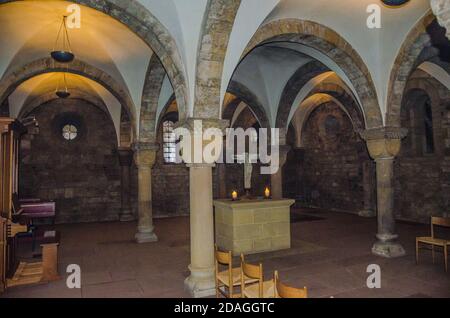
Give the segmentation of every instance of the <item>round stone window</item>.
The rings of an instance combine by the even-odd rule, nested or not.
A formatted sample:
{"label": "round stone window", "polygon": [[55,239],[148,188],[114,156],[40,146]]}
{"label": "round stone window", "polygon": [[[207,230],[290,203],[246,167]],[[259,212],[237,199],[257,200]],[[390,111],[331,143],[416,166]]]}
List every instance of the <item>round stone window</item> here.
{"label": "round stone window", "polygon": [[76,139],[78,135],[78,131],[77,127],[71,124],[68,124],[64,126],[62,130],[62,134],[65,140],[72,141]]}

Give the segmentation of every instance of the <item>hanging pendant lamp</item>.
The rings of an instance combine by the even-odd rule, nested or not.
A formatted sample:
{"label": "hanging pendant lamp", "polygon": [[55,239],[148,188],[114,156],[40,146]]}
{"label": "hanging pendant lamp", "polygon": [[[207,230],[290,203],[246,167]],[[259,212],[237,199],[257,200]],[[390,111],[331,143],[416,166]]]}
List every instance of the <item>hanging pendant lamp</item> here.
{"label": "hanging pendant lamp", "polygon": [[68,98],[71,95],[69,91],[68,90],[66,78],[66,73],[63,73],[63,79],[64,87],[62,90],[60,87],[59,82],[58,80],[58,85],[55,93],[59,98],[64,99]]}
{"label": "hanging pendant lamp", "polygon": [[[68,32],[66,22],[67,16],[63,16],[63,19],[57,35],[54,49],[51,53],[51,57],[56,61],[60,63],[69,63],[73,61],[75,57],[72,51]],[[63,45],[58,50],[57,48],[59,44]]]}
{"label": "hanging pendant lamp", "polygon": [[396,7],[401,6],[410,1],[408,0],[382,0],[383,3],[388,6]]}

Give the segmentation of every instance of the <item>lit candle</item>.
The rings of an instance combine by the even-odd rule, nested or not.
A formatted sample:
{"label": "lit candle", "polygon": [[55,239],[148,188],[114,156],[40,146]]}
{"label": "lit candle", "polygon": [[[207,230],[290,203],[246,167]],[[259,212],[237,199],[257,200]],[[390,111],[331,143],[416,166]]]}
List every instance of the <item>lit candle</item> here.
{"label": "lit candle", "polygon": [[266,199],[269,199],[270,197],[270,191],[269,187],[266,187],[264,194]]}
{"label": "lit candle", "polygon": [[233,191],[232,194],[232,200],[234,201],[238,199],[238,195],[237,191]]}

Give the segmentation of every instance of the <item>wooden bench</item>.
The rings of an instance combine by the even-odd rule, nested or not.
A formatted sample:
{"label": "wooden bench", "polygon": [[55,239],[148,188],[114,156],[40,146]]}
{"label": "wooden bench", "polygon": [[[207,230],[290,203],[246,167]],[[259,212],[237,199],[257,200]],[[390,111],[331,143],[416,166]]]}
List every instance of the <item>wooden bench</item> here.
{"label": "wooden bench", "polygon": [[57,268],[58,262],[58,248],[60,240],[60,236],[59,232],[53,231],[46,231],[40,239],[42,250],[42,261],[30,263],[24,262],[20,262],[13,276],[6,281],[7,288],[26,285],[42,283],[58,280],[60,279]]}

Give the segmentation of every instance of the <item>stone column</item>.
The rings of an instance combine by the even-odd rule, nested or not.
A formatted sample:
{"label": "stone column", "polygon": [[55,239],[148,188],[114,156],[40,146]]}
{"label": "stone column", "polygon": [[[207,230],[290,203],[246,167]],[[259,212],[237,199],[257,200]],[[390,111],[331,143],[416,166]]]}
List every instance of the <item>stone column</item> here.
{"label": "stone column", "polygon": [[227,193],[226,184],[226,164],[224,163],[219,163],[221,164],[217,164],[218,174],[218,186],[219,190],[218,192],[219,198],[224,199],[228,197]]}
{"label": "stone column", "polygon": [[146,144],[140,143],[136,145],[135,154],[135,162],[138,169],[138,210],[139,214],[138,231],[135,237],[137,242],[140,243],[156,242],[158,239],[154,232],[152,208],[152,168],[156,160],[156,153],[159,148],[157,144]]}
{"label": "stone column", "polygon": [[394,127],[385,127],[381,128],[366,130],[360,134],[366,142],[371,157],[375,160],[376,164],[377,192],[377,210],[378,232],[376,236],[378,240],[373,246],[372,251],[375,255],[389,258],[398,257],[405,255],[405,250],[397,241],[398,236],[395,232],[394,203],[394,192],[393,181],[394,173],[393,169],[394,159],[399,153],[401,146],[401,139],[405,137],[407,133],[406,129]]}
{"label": "stone column", "polygon": [[280,145],[279,152],[279,168],[277,172],[277,173],[271,175],[271,189],[272,199],[282,199],[283,197],[283,167],[285,164],[287,159],[287,155],[291,147],[287,145]]}
{"label": "stone column", "polygon": [[118,151],[119,158],[119,162],[121,167],[121,210],[120,221],[124,222],[133,221],[134,217],[132,212],[130,199],[131,181],[131,167],[133,160],[133,150],[129,148],[119,148]]}
{"label": "stone column", "polygon": [[440,25],[444,27],[447,31],[446,35],[450,40],[450,1],[446,0],[431,0],[431,7],[434,13],[435,14]]}
{"label": "stone column", "polygon": [[[191,152],[192,158],[182,157],[190,171],[190,225],[191,247],[191,264],[189,265],[190,275],[185,281],[185,286],[192,296],[197,297],[203,297],[215,294],[214,238],[213,190],[212,179],[212,169],[214,166],[214,162],[204,162],[203,156],[194,156],[194,153],[201,154],[202,149],[198,149],[195,147],[204,146],[209,143],[202,140],[202,135],[205,129],[212,128],[217,128],[223,131],[228,124],[227,121],[208,119],[197,119],[189,118],[183,125],[191,134],[193,148]],[[215,159],[212,161],[217,161],[220,152]],[[195,162],[200,158],[200,162]]]}
{"label": "stone column", "polygon": [[373,196],[374,192],[373,180],[374,180],[373,162],[365,159],[362,165],[363,173],[363,182],[364,204],[364,209],[359,212],[359,216],[365,217],[369,218],[376,217],[376,214],[374,206],[374,200]]}

